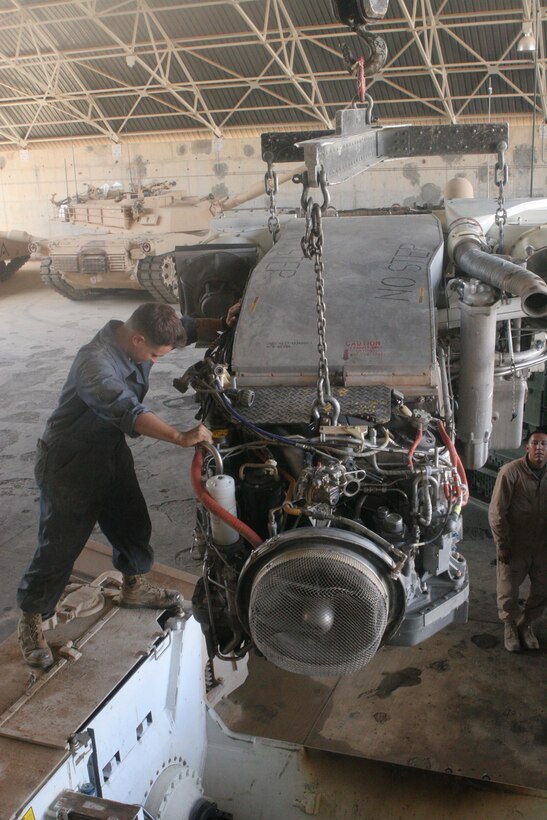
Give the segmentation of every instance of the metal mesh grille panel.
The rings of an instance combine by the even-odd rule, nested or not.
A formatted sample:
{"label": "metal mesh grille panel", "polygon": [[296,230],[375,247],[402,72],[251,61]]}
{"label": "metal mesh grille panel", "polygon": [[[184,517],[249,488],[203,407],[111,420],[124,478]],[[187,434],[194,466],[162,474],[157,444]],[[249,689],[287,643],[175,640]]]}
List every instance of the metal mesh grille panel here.
{"label": "metal mesh grille panel", "polygon": [[[317,397],[316,387],[284,387],[255,388],[255,401],[251,407],[238,409],[244,416],[255,423],[264,424],[297,424],[309,421],[313,405]],[[374,419],[376,423],[387,423],[391,417],[391,390],[385,386],[365,387],[335,388],[332,391],[335,398],[339,401],[342,415]]]}
{"label": "metal mesh grille panel", "polygon": [[127,267],[126,263],[125,254],[108,254],[108,269],[111,271],[125,271]]}
{"label": "metal mesh grille panel", "polygon": [[59,272],[79,272],[79,263],[77,255],[52,255],[54,269]]}
{"label": "metal mesh grille panel", "polygon": [[88,274],[106,272],[107,268],[107,261],[105,255],[84,255],[81,260],[81,269],[83,273]]}
{"label": "metal mesh grille panel", "polygon": [[258,574],[252,585],[249,606],[249,621],[251,633],[258,649],[269,661],[286,670],[305,675],[339,675],[352,673],[368,663],[379,647],[388,619],[388,592],[385,585],[363,559],[325,548],[290,550],[272,559]]}

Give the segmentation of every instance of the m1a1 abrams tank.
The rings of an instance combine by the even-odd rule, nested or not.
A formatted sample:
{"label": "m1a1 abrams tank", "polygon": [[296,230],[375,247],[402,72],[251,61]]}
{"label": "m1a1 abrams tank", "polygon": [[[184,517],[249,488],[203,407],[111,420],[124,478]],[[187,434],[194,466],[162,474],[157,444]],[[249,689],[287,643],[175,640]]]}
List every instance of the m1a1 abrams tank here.
{"label": "m1a1 abrams tank", "polygon": [[[109,290],[147,290],[156,300],[179,303],[179,291],[174,258],[175,247],[209,244],[221,241],[223,245],[242,241],[236,236],[225,236],[221,223],[215,226],[215,218],[264,193],[264,183],[256,184],[241,194],[225,200],[211,196],[195,198],[173,189],[174,182],[161,182],[136,191],[127,192],[90,188],[84,198],[55,203],[59,208],[59,216],[62,221],[97,230],[97,234],[90,232],[84,234],[31,243],[31,253],[42,257],[41,274],[43,282],[68,298],[75,300],[94,299]],[[256,243],[259,256],[272,244],[264,217]],[[286,181],[292,175],[288,174],[280,182]]]}

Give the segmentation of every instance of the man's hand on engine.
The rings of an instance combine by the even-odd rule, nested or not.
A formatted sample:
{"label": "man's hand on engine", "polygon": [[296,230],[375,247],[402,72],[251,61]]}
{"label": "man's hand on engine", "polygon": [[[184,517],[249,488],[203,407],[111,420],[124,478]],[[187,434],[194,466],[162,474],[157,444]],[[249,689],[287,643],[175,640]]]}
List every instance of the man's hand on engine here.
{"label": "man's hand on engine", "polygon": [[212,435],[210,430],[200,423],[199,425],[185,432],[180,431],[178,435],[178,439],[176,442],[179,446],[186,447],[190,447],[200,443],[201,442],[205,442],[212,443]]}
{"label": "man's hand on engine", "polygon": [[227,328],[231,328],[235,326],[241,309],[241,300],[233,304],[229,309],[224,320],[224,322]]}

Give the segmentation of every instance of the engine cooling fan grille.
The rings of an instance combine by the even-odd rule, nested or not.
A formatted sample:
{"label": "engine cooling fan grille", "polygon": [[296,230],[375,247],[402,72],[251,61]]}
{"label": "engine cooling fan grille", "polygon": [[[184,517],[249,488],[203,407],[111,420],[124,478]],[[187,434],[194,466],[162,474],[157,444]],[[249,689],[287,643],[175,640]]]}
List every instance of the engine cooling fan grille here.
{"label": "engine cooling fan grille", "polygon": [[377,650],[387,625],[389,609],[389,594],[386,584],[365,558],[340,550],[318,547],[287,550],[270,560],[258,573],[252,584],[248,610],[250,631],[258,650],[271,662],[287,671],[307,675],[337,676],[352,673],[368,663]]}

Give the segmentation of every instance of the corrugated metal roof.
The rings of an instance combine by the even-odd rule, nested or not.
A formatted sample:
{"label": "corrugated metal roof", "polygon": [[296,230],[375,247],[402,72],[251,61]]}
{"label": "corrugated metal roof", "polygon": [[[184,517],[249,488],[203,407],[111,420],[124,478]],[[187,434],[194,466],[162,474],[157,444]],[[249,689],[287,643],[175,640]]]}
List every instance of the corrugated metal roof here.
{"label": "corrugated metal roof", "polygon": [[[357,84],[341,54],[344,43],[356,59],[367,50],[362,40],[335,19],[330,0],[238,0],[132,0],[114,5],[108,0],[86,5],[68,0],[20,0],[18,8],[0,8],[0,146],[52,139],[160,133],[174,131],[194,137],[197,129],[209,136],[240,130],[268,130],[289,125],[314,129],[326,127],[339,107],[349,104],[357,92]],[[525,116],[532,112],[535,66],[531,55],[516,50],[524,25],[537,25],[538,115],[547,118],[547,93],[545,87],[546,50],[543,20],[547,13],[539,0],[532,0],[534,21],[526,21],[523,3],[508,0],[392,0],[386,18],[368,27],[385,38],[390,56],[381,74],[368,79],[368,90],[376,102],[375,113],[383,120],[409,121],[415,118],[447,121]]]}

